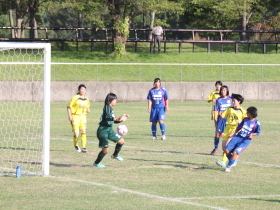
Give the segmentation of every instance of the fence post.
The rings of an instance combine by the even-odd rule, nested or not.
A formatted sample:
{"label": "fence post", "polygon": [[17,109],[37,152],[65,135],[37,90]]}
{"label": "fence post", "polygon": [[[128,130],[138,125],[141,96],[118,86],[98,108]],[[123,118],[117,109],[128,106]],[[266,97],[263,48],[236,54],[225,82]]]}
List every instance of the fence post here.
{"label": "fence post", "polygon": [[179,53],[181,53],[182,49],[182,44],[183,43],[179,42]]}
{"label": "fence post", "polygon": [[276,54],[278,54],[278,44],[276,44]]}
{"label": "fence post", "polygon": [[91,44],[91,50],[93,53],[94,49],[94,41],[92,41]]}
{"label": "fence post", "polygon": [[251,44],[249,42],[248,47],[248,53],[250,53],[251,48]]}
{"label": "fence post", "polygon": [[164,53],[166,53],[166,42],[164,40]]}
{"label": "fence post", "polygon": [[221,43],[220,48],[220,52],[223,53],[223,47],[224,49],[223,44],[224,43]]}
{"label": "fence post", "polygon": [[235,53],[238,53],[238,43],[235,43]]}
{"label": "fence post", "polygon": [[210,42],[208,42],[207,45],[207,53],[210,53],[210,47],[211,49],[210,45]]}
{"label": "fence post", "polygon": [[266,44],[264,42],[263,47],[263,54],[266,54]]}

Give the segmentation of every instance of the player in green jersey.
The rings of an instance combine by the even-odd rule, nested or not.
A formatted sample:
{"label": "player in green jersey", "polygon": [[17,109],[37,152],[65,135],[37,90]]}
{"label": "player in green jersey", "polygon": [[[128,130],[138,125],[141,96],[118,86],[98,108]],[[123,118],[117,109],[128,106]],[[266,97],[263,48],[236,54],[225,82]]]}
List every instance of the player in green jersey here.
{"label": "player in green jersey", "polygon": [[[114,123],[119,123],[123,121],[120,118],[116,118],[112,108],[117,102],[117,97],[114,93],[110,93],[106,96],[103,111],[100,119],[99,126],[97,130],[97,137],[99,140],[99,148],[103,148],[102,149],[98,155],[98,156],[93,165],[100,168],[104,168],[105,167],[101,162],[102,160],[108,152],[109,151],[108,147],[109,143],[108,141],[110,140],[116,143],[115,151],[114,152],[111,156],[112,159],[116,159],[120,161],[124,161],[122,157],[118,155],[124,143],[125,142],[123,138],[112,129]],[[130,115],[126,115],[127,118]]]}

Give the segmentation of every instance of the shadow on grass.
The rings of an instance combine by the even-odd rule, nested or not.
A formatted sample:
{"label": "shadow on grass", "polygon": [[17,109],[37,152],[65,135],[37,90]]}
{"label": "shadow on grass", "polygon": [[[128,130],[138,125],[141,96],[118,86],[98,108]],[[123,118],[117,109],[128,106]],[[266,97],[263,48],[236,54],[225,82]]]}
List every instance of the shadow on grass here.
{"label": "shadow on grass", "polygon": [[280,200],[272,200],[257,198],[249,198],[249,200],[263,201],[270,202],[280,203]]}

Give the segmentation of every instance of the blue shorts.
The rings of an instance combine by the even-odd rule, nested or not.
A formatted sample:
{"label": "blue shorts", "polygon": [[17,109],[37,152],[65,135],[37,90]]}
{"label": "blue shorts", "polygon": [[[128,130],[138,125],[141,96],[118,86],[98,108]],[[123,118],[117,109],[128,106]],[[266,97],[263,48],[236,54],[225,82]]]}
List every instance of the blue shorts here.
{"label": "blue shorts", "polygon": [[231,152],[237,152],[235,153],[239,154],[245,150],[251,142],[252,141],[248,138],[244,138],[239,136],[234,136],[228,144],[227,143],[226,150],[227,150]]}
{"label": "blue shorts", "polygon": [[150,118],[150,122],[155,122],[153,123],[160,121],[158,120],[164,121],[165,115],[165,107],[161,107],[157,108],[153,108],[151,109]]}
{"label": "blue shorts", "polygon": [[226,126],[227,118],[225,119],[223,119],[219,116],[217,120],[216,133],[223,133]]}

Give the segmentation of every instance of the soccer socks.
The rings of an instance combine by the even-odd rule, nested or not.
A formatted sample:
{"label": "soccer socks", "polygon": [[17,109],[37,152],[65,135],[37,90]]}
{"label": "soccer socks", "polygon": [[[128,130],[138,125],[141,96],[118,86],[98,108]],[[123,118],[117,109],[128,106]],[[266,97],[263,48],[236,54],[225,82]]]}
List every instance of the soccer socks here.
{"label": "soccer socks", "polygon": [[74,146],[78,146],[78,137],[73,136],[75,137],[73,137]]}
{"label": "soccer socks", "polygon": [[115,150],[113,154],[113,156],[117,157],[123,145],[124,144],[116,144]]}
{"label": "soccer socks", "polygon": [[219,143],[219,138],[214,137],[214,143],[215,149],[218,149]]}
{"label": "soccer socks", "polygon": [[232,154],[231,153],[227,155],[226,155],[229,161],[232,157]]}
{"label": "soccer socks", "polygon": [[165,135],[165,128],[166,130],[165,126],[166,128],[165,123],[161,123],[163,124],[160,124],[160,127],[162,135]]}
{"label": "soccer socks", "polygon": [[153,125],[152,123],[151,130],[152,130],[152,134],[155,138],[156,137],[157,127],[157,125]]}
{"label": "soccer socks", "polygon": [[86,133],[81,133],[81,140],[82,148],[86,148]]}
{"label": "soccer socks", "polygon": [[95,164],[99,164],[106,155],[108,153],[104,153],[102,150],[98,155],[97,160],[96,158]]}
{"label": "soccer socks", "polygon": [[229,159],[229,164],[228,162],[227,168],[231,168],[232,166],[236,161],[237,160]]}
{"label": "soccer socks", "polygon": [[226,153],[225,152],[223,153],[222,162],[224,162],[226,164],[228,159]]}

